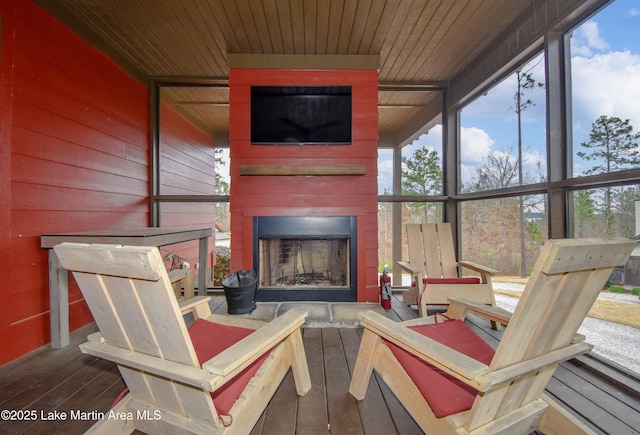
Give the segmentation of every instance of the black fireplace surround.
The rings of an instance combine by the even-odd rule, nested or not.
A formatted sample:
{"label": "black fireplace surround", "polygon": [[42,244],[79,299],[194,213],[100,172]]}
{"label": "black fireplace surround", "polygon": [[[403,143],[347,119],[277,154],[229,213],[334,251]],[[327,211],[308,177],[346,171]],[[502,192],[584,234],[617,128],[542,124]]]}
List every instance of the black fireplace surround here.
{"label": "black fireplace surround", "polygon": [[[255,300],[264,302],[283,301],[357,302],[357,263],[356,216],[255,216],[253,220],[253,259],[254,269],[259,277]],[[321,270],[312,271],[310,266],[296,277],[295,282],[289,282],[281,286],[280,279],[278,285],[262,286],[261,263],[261,244],[276,239],[282,239],[290,245],[300,244],[329,246],[325,249],[340,249],[333,246],[348,246],[348,254],[339,252],[339,261],[343,262],[344,273],[339,277]],[[330,284],[314,285],[322,276],[328,274]],[[293,255],[290,248],[281,248],[285,255]],[[294,261],[302,263],[302,259]]]}

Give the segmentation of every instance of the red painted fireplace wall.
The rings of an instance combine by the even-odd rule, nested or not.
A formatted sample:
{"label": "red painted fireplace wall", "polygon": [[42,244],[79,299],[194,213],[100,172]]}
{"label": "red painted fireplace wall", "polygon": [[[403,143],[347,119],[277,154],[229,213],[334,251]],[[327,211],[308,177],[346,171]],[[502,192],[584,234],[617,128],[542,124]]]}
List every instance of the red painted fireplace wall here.
{"label": "red painted fireplace wall", "polygon": [[[376,70],[288,70],[266,69],[231,69],[229,75],[230,88],[231,230],[231,270],[253,269],[252,220],[253,216],[357,216],[357,301],[378,302],[377,271],[377,162],[378,127],[377,97],[378,77]],[[353,126],[353,143],[349,145],[279,145],[251,145],[250,140],[250,89],[251,85],[277,86],[352,86]],[[258,176],[240,175],[240,165],[331,165],[362,164],[366,166],[366,175],[308,176]]]}

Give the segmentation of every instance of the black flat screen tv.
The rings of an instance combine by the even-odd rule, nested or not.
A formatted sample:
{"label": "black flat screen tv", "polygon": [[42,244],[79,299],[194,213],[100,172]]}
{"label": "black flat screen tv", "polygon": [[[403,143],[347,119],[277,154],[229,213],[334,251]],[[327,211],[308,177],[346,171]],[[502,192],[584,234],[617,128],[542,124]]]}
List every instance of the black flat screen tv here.
{"label": "black flat screen tv", "polygon": [[352,143],[352,88],[348,86],[251,86],[251,143],[263,145],[310,145],[314,144],[343,145]]}

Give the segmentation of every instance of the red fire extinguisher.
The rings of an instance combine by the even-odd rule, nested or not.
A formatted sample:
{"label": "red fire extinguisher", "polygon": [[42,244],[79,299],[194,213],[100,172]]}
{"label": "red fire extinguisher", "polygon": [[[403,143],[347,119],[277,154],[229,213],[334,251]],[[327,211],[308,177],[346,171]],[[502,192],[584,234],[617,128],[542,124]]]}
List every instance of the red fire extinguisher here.
{"label": "red fire extinguisher", "polygon": [[385,310],[391,309],[391,296],[392,292],[391,287],[391,278],[389,275],[388,265],[384,265],[383,273],[380,276],[381,305]]}

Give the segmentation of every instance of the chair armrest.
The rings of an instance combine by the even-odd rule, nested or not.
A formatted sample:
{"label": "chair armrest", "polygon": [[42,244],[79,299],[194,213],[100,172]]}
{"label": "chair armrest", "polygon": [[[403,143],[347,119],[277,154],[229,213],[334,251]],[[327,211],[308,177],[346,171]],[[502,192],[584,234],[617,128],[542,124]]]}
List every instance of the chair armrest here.
{"label": "chair armrest", "polygon": [[490,371],[488,366],[478,361],[452,349],[447,346],[420,334],[373,311],[369,311],[360,314],[362,326],[379,336],[395,344],[421,359],[439,368],[450,375],[480,391],[485,391],[487,386],[482,376]]}
{"label": "chair armrest", "polygon": [[471,312],[486,319],[500,323],[507,326],[513,313],[498,307],[478,303],[468,299],[456,297],[449,297],[448,300],[450,303],[447,313],[448,317],[456,319],[464,319],[467,312]]}
{"label": "chair armrest", "polygon": [[405,271],[413,275],[417,275],[417,274],[421,273],[421,268],[414,266],[407,262],[403,262],[399,261],[396,263]]}
{"label": "chair armrest", "polygon": [[508,382],[519,377],[539,370],[550,365],[558,364],[585,353],[589,352],[593,346],[587,343],[579,342],[544,354],[540,356],[516,363],[501,369],[495,370],[483,377],[493,386]]}
{"label": "chair armrest", "polygon": [[108,360],[124,366],[143,371],[151,374],[170,379],[207,390],[211,392],[215,391],[219,384],[219,376],[213,375],[201,369],[184,364],[170,361],[149,355],[120,348],[103,342],[102,337],[100,333],[96,333],[89,336],[89,341],[79,345],[80,350],[84,353]]}
{"label": "chair armrest", "polygon": [[458,261],[457,266],[465,268],[480,273],[485,273],[489,275],[491,275],[499,272],[499,271],[476,263],[465,261]]}
{"label": "chair armrest", "polygon": [[210,373],[223,376],[238,372],[248,366],[270,349],[282,341],[301,327],[305,320],[308,314],[306,311],[298,310],[291,310],[273,320],[240,341],[231,346],[202,365],[203,369]]}
{"label": "chair armrest", "polygon": [[209,296],[199,296],[187,299],[178,303],[183,316],[191,311],[196,319],[201,318],[205,318],[212,314],[211,313],[208,303],[212,298]]}
{"label": "chair armrest", "polygon": [[253,329],[257,330],[269,323],[266,321],[254,319],[242,316],[236,316],[216,314],[212,314],[204,319],[213,322],[230,326],[240,327],[248,329]]}

